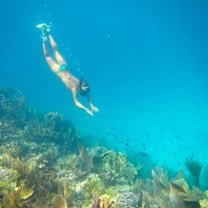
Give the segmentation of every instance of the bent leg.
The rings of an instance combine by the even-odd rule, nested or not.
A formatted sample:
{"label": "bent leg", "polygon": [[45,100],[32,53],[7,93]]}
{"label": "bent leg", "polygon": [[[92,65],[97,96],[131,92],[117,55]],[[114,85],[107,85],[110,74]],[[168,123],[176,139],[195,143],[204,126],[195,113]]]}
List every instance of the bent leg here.
{"label": "bent leg", "polygon": [[49,37],[49,40],[54,52],[54,54],[59,65],[60,64],[61,65],[62,64],[66,64],[66,61],[65,60],[59,52],[57,46],[57,45],[54,39],[51,35],[47,36]]}
{"label": "bent leg", "polygon": [[46,60],[46,61],[53,72],[56,72],[54,73],[58,72],[59,68],[60,65],[49,55],[49,52],[45,42],[43,42],[43,48],[44,56]]}

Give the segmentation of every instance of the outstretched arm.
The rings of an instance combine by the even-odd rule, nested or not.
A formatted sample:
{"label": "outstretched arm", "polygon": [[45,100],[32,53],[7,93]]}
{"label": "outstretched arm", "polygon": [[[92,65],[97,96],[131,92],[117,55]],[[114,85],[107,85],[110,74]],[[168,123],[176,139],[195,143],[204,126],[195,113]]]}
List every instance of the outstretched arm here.
{"label": "outstretched arm", "polygon": [[94,112],[99,112],[99,109],[93,105],[92,100],[90,94],[87,95],[88,102],[91,108],[91,111]]}
{"label": "outstretched arm", "polygon": [[93,116],[93,111],[84,106],[82,103],[80,103],[77,97],[77,91],[72,89],[72,93],[75,104],[75,105],[81,109],[82,109],[87,113],[92,116]]}

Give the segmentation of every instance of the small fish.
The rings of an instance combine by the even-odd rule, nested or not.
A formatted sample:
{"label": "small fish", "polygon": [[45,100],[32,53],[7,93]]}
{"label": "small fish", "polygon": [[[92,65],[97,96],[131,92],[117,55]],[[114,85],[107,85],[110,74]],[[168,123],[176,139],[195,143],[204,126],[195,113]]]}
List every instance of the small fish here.
{"label": "small fish", "polygon": [[125,146],[128,147],[129,147],[129,144],[128,143],[124,143]]}
{"label": "small fish", "polygon": [[146,149],[147,147],[145,143],[142,143],[143,148]]}
{"label": "small fish", "polygon": [[175,135],[175,137],[177,140],[181,139],[181,136],[177,135]]}
{"label": "small fish", "polygon": [[148,157],[148,154],[146,152],[140,151],[139,153],[138,151],[138,156],[144,158]]}
{"label": "small fish", "polygon": [[148,132],[144,135],[146,138],[150,138],[150,134]]}

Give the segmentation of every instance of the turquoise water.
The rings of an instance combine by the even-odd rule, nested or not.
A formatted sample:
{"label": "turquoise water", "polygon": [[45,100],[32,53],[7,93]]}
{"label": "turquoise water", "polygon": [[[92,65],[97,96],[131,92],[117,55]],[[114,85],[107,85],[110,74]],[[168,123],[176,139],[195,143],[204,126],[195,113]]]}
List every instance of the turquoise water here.
{"label": "turquoise water", "polygon": [[[208,45],[207,13],[208,5],[207,1],[181,1],[177,0],[169,2],[163,0],[155,1],[81,1],[44,1],[28,2],[16,0],[4,1],[0,2],[1,14],[0,20],[1,26],[1,71],[0,84],[19,88],[27,97],[29,105],[42,112],[55,111],[60,113],[72,121],[82,134],[88,135],[90,144],[104,143],[114,149],[126,152],[136,151],[148,153],[158,164],[164,164],[176,168],[184,167],[184,160],[192,154],[201,161],[207,161],[208,129],[207,131],[208,116],[207,81],[208,75],[207,71],[208,65],[207,57]],[[49,69],[43,57],[40,35],[35,25],[42,22],[52,23],[52,32],[58,43],[60,50],[69,63],[72,73],[79,77],[83,74],[89,81],[92,87],[93,100],[100,110],[93,118],[76,108],[72,100],[71,94],[60,81]]]}

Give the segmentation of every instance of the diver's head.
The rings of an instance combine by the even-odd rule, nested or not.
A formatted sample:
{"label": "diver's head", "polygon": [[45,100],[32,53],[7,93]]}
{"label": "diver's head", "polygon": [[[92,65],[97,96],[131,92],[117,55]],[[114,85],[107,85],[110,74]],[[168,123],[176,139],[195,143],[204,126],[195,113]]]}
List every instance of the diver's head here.
{"label": "diver's head", "polygon": [[81,96],[85,97],[89,94],[90,90],[90,88],[89,83],[85,80],[81,79],[79,85],[79,91]]}

